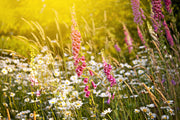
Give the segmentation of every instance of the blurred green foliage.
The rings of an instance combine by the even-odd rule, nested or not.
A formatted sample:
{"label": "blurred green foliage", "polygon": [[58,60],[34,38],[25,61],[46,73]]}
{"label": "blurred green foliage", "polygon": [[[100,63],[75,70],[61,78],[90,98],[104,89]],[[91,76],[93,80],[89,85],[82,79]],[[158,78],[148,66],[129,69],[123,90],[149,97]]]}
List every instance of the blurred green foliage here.
{"label": "blurred green foliage", "polygon": [[[0,35],[5,36],[20,35],[25,36],[29,39],[33,39],[31,32],[35,32],[37,36],[39,32],[35,29],[32,30],[30,26],[23,19],[27,20],[29,22],[33,21],[39,23],[42,27],[46,34],[51,40],[56,39],[57,34],[59,34],[57,29],[57,25],[55,20],[57,20],[60,31],[60,36],[61,42],[67,41],[63,43],[65,48],[71,44],[70,38],[71,14],[71,8],[75,3],[76,14],[79,28],[83,37],[83,43],[88,49],[88,45],[93,48],[94,52],[98,52],[102,49],[107,49],[108,52],[109,50],[115,53],[115,49],[113,47],[115,43],[119,43],[119,45],[125,47],[124,36],[122,27],[122,23],[125,23],[129,29],[133,29],[132,35],[137,37],[136,30],[135,32],[136,26],[134,22],[133,24],[133,19],[131,5],[130,1],[116,0],[90,0],[92,1],[86,0],[74,0],[76,1],[70,0],[65,1],[59,0],[53,1],[47,0],[43,1],[39,0],[33,1],[35,0],[25,0],[21,1],[7,0],[8,1],[1,0],[0,3]],[[90,44],[86,44],[87,41]],[[21,49],[20,45],[18,48]]]}

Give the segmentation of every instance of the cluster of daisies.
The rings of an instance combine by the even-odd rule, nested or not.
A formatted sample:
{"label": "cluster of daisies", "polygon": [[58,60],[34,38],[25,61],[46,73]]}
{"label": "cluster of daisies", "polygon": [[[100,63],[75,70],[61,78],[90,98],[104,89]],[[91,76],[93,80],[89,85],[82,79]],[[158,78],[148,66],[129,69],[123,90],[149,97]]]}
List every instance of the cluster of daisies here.
{"label": "cluster of daisies", "polygon": [[[119,111],[123,111],[123,107],[122,104],[134,104],[132,111],[133,114],[139,116],[140,114],[150,119],[155,119],[160,117],[156,111],[156,105],[152,102],[148,96],[149,91],[155,95],[155,86],[146,75],[150,72],[150,68],[153,64],[152,60],[147,55],[149,51],[144,47],[140,46],[140,52],[137,53],[138,57],[130,64],[126,63],[119,63],[119,66],[114,66],[110,60],[105,60],[108,62],[99,61],[95,61],[95,57],[88,50],[87,54],[91,56],[89,61],[86,60],[86,68],[80,76],[77,73],[75,69],[74,60],[72,56],[65,53],[64,54],[66,61],[65,63],[61,58],[54,57],[48,52],[48,48],[44,46],[40,54],[32,56],[30,62],[25,58],[16,57],[16,53],[12,53],[2,52],[2,56],[0,58],[0,68],[1,72],[0,75],[1,81],[0,92],[2,105],[0,105],[0,117],[4,118],[8,117],[5,111],[6,107],[9,111],[12,118],[21,119],[33,119],[35,117],[39,119],[45,118],[46,119],[75,119],[77,118],[82,119],[95,118],[99,117],[103,119],[110,119],[112,115]],[[173,100],[168,100],[161,104],[160,108],[165,115],[161,115],[161,119],[169,119],[176,114],[171,106],[173,104]],[[146,85],[148,89],[142,88],[142,83]],[[118,109],[114,109],[114,103],[117,105]],[[139,103],[133,103],[134,100],[139,100]],[[142,101],[142,99],[147,99],[147,101]],[[118,101],[122,101],[121,105]],[[87,111],[87,115],[86,113],[82,111]]]}

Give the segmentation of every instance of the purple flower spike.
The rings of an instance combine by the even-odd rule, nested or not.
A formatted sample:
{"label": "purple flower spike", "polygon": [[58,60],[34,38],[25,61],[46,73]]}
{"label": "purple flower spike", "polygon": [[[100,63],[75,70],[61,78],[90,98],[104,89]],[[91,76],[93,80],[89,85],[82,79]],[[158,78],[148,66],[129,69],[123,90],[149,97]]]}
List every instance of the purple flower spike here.
{"label": "purple flower spike", "polygon": [[163,80],[160,82],[164,83],[165,81],[165,79],[161,79]]}
{"label": "purple flower spike", "polygon": [[173,46],[174,44],[173,39],[171,35],[170,31],[165,20],[164,20],[163,24],[165,28],[165,30],[167,41],[168,41],[170,46]]}
{"label": "purple flower spike", "polygon": [[161,7],[162,9],[161,0],[152,0],[152,4],[153,16],[152,15],[153,19],[152,18],[153,25],[155,32],[157,32],[159,28],[160,28],[162,23],[161,24],[161,20],[165,19],[164,18],[164,14],[163,16],[162,12]]}
{"label": "purple flower spike", "polygon": [[172,13],[171,4],[171,0],[164,0],[165,6],[167,11],[171,14]]}
{"label": "purple flower spike", "polygon": [[176,85],[176,82],[173,80],[171,80],[171,83],[174,85]]}
{"label": "purple flower spike", "polygon": [[142,24],[143,22],[141,18],[141,13],[139,9],[140,9],[140,4],[139,0],[131,0],[131,3],[134,17],[134,22],[138,24]]}

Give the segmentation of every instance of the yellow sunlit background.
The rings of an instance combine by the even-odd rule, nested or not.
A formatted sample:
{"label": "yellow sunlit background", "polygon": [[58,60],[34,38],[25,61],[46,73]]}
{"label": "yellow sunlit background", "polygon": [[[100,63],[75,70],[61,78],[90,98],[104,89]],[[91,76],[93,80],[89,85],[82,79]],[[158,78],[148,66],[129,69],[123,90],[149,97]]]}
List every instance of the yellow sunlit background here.
{"label": "yellow sunlit background", "polygon": [[[58,30],[56,25],[58,24],[61,33],[61,37],[62,41],[65,41],[63,47],[70,47],[71,42],[70,39],[71,17],[71,9],[73,5],[75,5],[75,9],[78,25],[82,35],[84,46],[90,48],[96,52],[98,52],[102,49],[106,48],[112,52],[115,51],[112,47],[116,43],[121,44],[122,50],[125,45],[124,40],[124,36],[122,27],[122,23],[125,23],[129,29],[136,29],[136,26],[133,20],[132,10],[130,5],[131,5],[130,1],[118,0],[0,0],[0,33],[1,37],[4,37],[4,43],[1,43],[2,48],[11,49],[21,53],[22,50],[18,48],[14,48],[14,46],[18,46],[26,51],[27,47],[22,48],[22,46],[27,46],[22,43],[17,40],[19,39],[6,39],[7,36],[20,36],[18,35],[24,36],[30,39],[34,40],[31,32],[37,32],[36,30],[32,30],[28,23],[34,22],[39,24],[45,32],[49,39],[57,39]],[[136,31],[134,31],[134,35],[132,31],[132,36],[137,36]],[[89,46],[93,46],[92,48]]]}

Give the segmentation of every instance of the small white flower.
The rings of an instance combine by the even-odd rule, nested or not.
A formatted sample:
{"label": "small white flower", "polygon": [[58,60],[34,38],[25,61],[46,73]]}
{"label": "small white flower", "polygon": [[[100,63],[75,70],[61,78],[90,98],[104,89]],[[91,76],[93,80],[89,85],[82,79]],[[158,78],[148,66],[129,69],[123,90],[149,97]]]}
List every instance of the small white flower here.
{"label": "small white flower", "polygon": [[97,63],[93,60],[92,60],[88,62],[92,65],[96,65]]}
{"label": "small white flower", "polygon": [[77,109],[79,109],[83,104],[83,102],[81,101],[76,101],[74,104]]}
{"label": "small white flower", "polygon": [[169,58],[172,59],[172,55],[169,55]]}
{"label": "small white flower", "polygon": [[139,49],[141,49],[145,48],[145,46],[139,46]]}
{"label": "small white flower", "polygon": [[22,74],[20,73],[16,75],[16,77],[17,79],[21,79],[22,78]]}
{"label": "small white flower", "polygon": [[70,80],[76,83],[78,82],[78,76],[76,75],[72,76],[71,75]]}
{"label": "small white flower", "polygon": [[169,100],[164,103],[173,104],[173,100]]}
{"label": "small white flower", "polygon": [[105,110],[106,113],[111,113],[112,112],[111,108],[107,108],[109,109]]}
{"label": "small white flower", "polygon": [[64,56],[67,57],[69,55],[65,53],[64,52]]}
{"label": "small white flower", "polygon": [[71,111],[65,111],[64,114],[65,118],[72,116],[71,115]]}
{"label": "small white flower", "polygon": [[11,71],[12,73],[13,69],[9,67],[10,68],[7,68],[10,73]]}
{"label": "small white flower", "polygon": [[135,114],[136,113],[139,113],[141,111],[138,109],[134,109]]}
{"label": "small white flower", "polygon": [[175,115],[174,110],[170,108],[166,110],[172,115]]}
{"label": "small white flower", "polygon": [[85,51],[89,54],[92,54],[92,52],[90,51]]}
{"label": "small white flower", "polygon": [[156,106],[153,104],[148,104],[150,105],[146,105],[146,106],[152,108]]}
{"label": "small white flower", "polygon": [[2,91],[7,91],[8,89],[8,87],[6,85],[5,88],[2,89]]}
{"label": "small white flower", "polygon": [[138,62],[138,60],[134,60],[132,61],[135,66]]}
{"label": "small white flower", "polygon": [[61,87],[59,87],[65,89],[66,87],[66,85],[65,84],[61,84]]}
{"label": "small white flower", "polygon": [[128,98],[127,94],[124,94],[123,98]]}
{"label": "small white flower", "polygon": [[169,116],[167,115],[163,115],[162,114],[161,119],[166,120],[170,119],[169,118]]}
{"label": "small white flower", "polygon": [[121,69],[120,74],[122,74],[126,71],[124,70],[122,70]]}
{"label": "small white flower", "polygon": [[73,96],[78,97],[79,94],[78,91],[73,91],[72,94]]}
{"label": "small white flower", "polygon": [[112,112],[112,111],[109,107],[108,109],[103,111],[101,114],[102,118],[103,117],[107,114]]}
{"label": "small white flower", "polygon": [[138,97],[138,95],[132,95],[129,97],[134,98]]}
{"label": "small white flower", "polygon": [[170,107],[169,106],[166,106],[162,107],[159,108],[163,109],[170,109]]}
{"label": "small white flower", "polygon": [[146,113],[150,112],[150,109],[147,107],[140,107],[140,108],[142,112],[146,112]]}
{"label": "small white flower", "polygon": [[4,74],[7,74],[8,72],[4,67],[1,72]]}
{"label": "small white flower", "polygon": [[54,74],[57,78],[60,74],[60,72],[59,71],[55,71]]}
{"label": "small white flower", "polygon": [[155,119],[156,118],[156,114],[154,113],[149,112],[149,113],[146,114],[151,118],[149,119]]}
{"label": "small white flower", "polygon": [[102,90],[95,91],[97,90],[93,89],[93,93],[96,94],[97,97],[101,91]]}
{"label": "small white flower", "polygon": [[91,55],[91,59],[94,59],[96,57],[92,56]]}
{"label": "small white flower", "polygon": [[12,56],[17,55],[15,54],[17,53],[13,52],[9,54],[11,55],[9,56]]}
{"label": "small white flower", "polygon": [[38,64],[43,64],[45,62],[42,60],[38,60]]}
{"label": "small white flower", "polygon": [[3,103],[4,106],[7,107],[8,107],[8,104],[7,103]]}
{"label": "small white flower", "polygon": [[144,71],[142,70],[138,70],[138,74],[140,75],[144,73]]}
{"label": "small white flower", "polygon": [[53,99],[49,100],[49,104],[52,105],[56,103],[57,101],[57,99],[55,98],[51,98]]}
{"label": "small white flower", "polygon": [[29,98],[24,98],[26,99],[23,101],[28,102],[31,100]]}
{"label": "small white flower", "polygon": [[32,114],[31,112],[29,115],[30,118],[33,118],[34,116],[33,112]]}
{"label": "small white flower", "polygon": [[108,94],[104,93],[102,93],[98,96],[103,97],[108,97]]}
{"label": "small white flower", "polygon": [[72,83],[68,80],[65,80],[64,83],[66,85],[70,85]]}
{"label": "small white flower", "polygon": [[132,74],[130,72],[126,72],[125,75],[128,76]]}
{"label": "small white flower", "polygon": [[16,94],[11,92],[10,95],[10,97],[14,97],[15,95]]}
{"label": "small white flower", "polygon": [[7,63],[11,63],[11,59],[7,58],[5,62]]}

